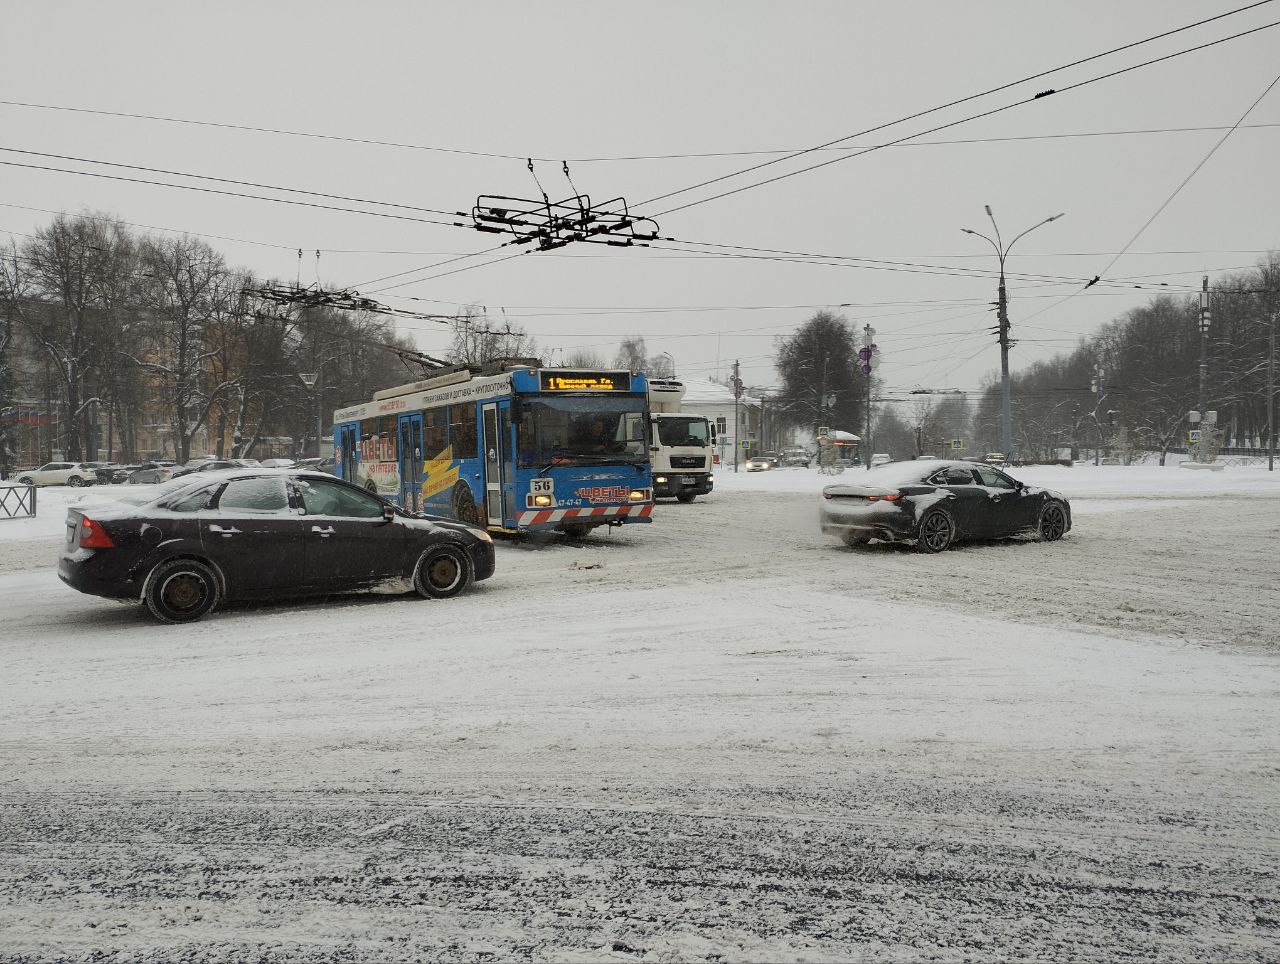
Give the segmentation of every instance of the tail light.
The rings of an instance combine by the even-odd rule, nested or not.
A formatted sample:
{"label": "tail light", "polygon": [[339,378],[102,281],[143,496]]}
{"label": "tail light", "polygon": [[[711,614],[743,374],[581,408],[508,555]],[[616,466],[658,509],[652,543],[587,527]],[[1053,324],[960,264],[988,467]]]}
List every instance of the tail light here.
{"label": "tail light", "polygon": [[81,521],[79,547],[83,548],[104,549],[114,548],[115,544],[101,524],[85,516]]}
{"label": "tail light", "polygon": [[867,496],[867,501],[871,502],[880,501],[887,501],[891,502],[900,500],[903,497],[901,492],[882,495],[873,495]]}

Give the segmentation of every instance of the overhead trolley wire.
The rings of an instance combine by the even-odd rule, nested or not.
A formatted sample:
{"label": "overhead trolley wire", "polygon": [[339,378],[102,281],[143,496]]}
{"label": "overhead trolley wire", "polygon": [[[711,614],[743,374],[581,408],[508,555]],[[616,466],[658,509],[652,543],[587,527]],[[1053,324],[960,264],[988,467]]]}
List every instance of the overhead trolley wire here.
{"label": "overhead trolley wire", "polygon": [[[1121,68],[1059,88],[1040,92],[1029,97],[971,115],[925,130],[906,135],[880,145],[875,145],[851,154],[847,154],[729,190],[667,209],[648,216],[656,218],[727,197],[836,164],[922,136],[944,130],[987,117],[1052,96],[1069,92],[1166,61],[1279,26],[1279,20],[1222,38],[1177,51],[1146,61]],[[696,185],[649,199],[636,205],[638,207],[681,194],[786,160],[791,158],[781,158],[737,172],[706,181]],[[944,108],[933,108],[872,129],[879,130]],[[949,107],[986,94],[972,95],[971,96],[944,106]],[[1109,51],[1076,63],[1082,63],[1116,52]],[[1041,76],[1066,68],[1056,68],[1034,76]],[[1020,81],[997,89],[1003,90],[1024,81]],[[1148,38],[1144,43],[1156,38]],[[847,140],[848,136],[838,140]],[[790,157],[801,156],[797,154]]]}

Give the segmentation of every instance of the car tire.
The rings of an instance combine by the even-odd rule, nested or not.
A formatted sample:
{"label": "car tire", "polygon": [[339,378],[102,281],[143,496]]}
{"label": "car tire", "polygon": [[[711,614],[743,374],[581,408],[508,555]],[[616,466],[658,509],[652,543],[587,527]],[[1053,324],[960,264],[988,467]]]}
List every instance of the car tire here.
{"label": "car tire", "polygon": [[147,608],[157,620],[168,623],[187,623],[201,619],[216,607],[222,596],[218,576],[208,564],[193,559],[180,559],[161,563],[153,569],[147,579],[143,593]]}
{"label": "car tire", "polygon": [[84,480],[79,476],[72,475],[74,476],[69,477],[66,484],[70,487],[80,487],[85,484]]}
{"label": "car tire", "polygon": [[460,521],[479,528],[485,528],[470,488],[465,482],[458,482],[454,488],[451,501],[454,517]]}
{"label": "car tire", "polygon": [[677,501],[687,504],[693,502],[696,497],[696,493],[679,493],[676,497]]}
{"label": "car tire", "polygon": [[851,549],[864,547],[870,543],[870,537],[849,533],[845,533],[841,535],[841,540],[847,547]]}
{"label": "car tire", "polygon": [[919,552],[934,553],[945,551],[955,539],[955,526],[952,517],[943,509],[936,508],[928,511],[921,520],[918,531],[916,547]]}
{"label": "car tire", "polygon": [[29,476],[21,476],[16,480],[18,484],[29,485],[35,485],[34,480]]}
{"label": "car tire", "polygon": [[1038,524],[1038,534],[1041,541],[1049,542],[1056,541],[1062,538],[1066,530],[1066,514],[1061,504],[1052,500],[1043,507]]}
{"label": "car tire", "polygon": [[585,538],[593,527],[585,525],[565,525],[561,527],[561,531],[567,539],[579,540]]}
{"label": "car tire", "polygon": [[426,551],[420,556],[413,575],[413,586],[420,596],[431,599],[451,598],[465,591],[472,581],[472,566],[469,556],[460,545],[446,544]]}

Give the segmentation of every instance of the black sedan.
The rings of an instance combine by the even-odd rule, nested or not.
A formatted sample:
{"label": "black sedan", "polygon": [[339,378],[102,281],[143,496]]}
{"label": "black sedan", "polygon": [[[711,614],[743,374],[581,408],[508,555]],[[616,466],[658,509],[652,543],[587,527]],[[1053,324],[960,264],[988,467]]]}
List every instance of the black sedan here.
{"label": "black sedan", "polygon": [[111,598],[142,600],[157,619],[173,623],[199,620],[223,601],[316,595],[397,585],[428,598],[451,598],[494,572],[495,556],[489,533],[451,520],[413,515],[353,485],[319,472],[245,468],[194,474],[170,481],[151,493],[80,505],[68,510],[65,548],[59,560],[59,578],[78,591]]}
{"label": "black sedan", "polygon": [[874,538],[894,542],[912,542],[923,552],[941,552],[958,540],[994,538],[1033,534],[1048,542],[1058,540],[1072,527],[1069,501],[1058,492],[1026,485],[987,464],[970,462],[920,462],[894,463],[869,471],[860,483],[825,486],[820,516],[822,532],[839,535],[849,547],[865,544]]}

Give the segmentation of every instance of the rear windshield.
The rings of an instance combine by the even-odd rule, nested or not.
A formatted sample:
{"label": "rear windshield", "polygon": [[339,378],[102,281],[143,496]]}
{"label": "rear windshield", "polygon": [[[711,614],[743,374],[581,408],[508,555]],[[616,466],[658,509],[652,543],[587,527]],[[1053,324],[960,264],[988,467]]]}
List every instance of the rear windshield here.
{"label": "rear windshield", "polygon": [[155,487],[148,487],[136,492],[122,493],[115,497],[118,501],[132,505],[143,505],[166,500],[175,494],[192,486],[208,484],[209,478],[198,473],[190,476],[185,476],[171,480]]}
{"label": "rear windshield", "polygon": [[874,467],[859,479],[852,480],[859,484],[864,480],[869,485],[897,486],[921,481],[941,468],[945,464],[934,461],[920,461],[918,462],[893,462]]}

